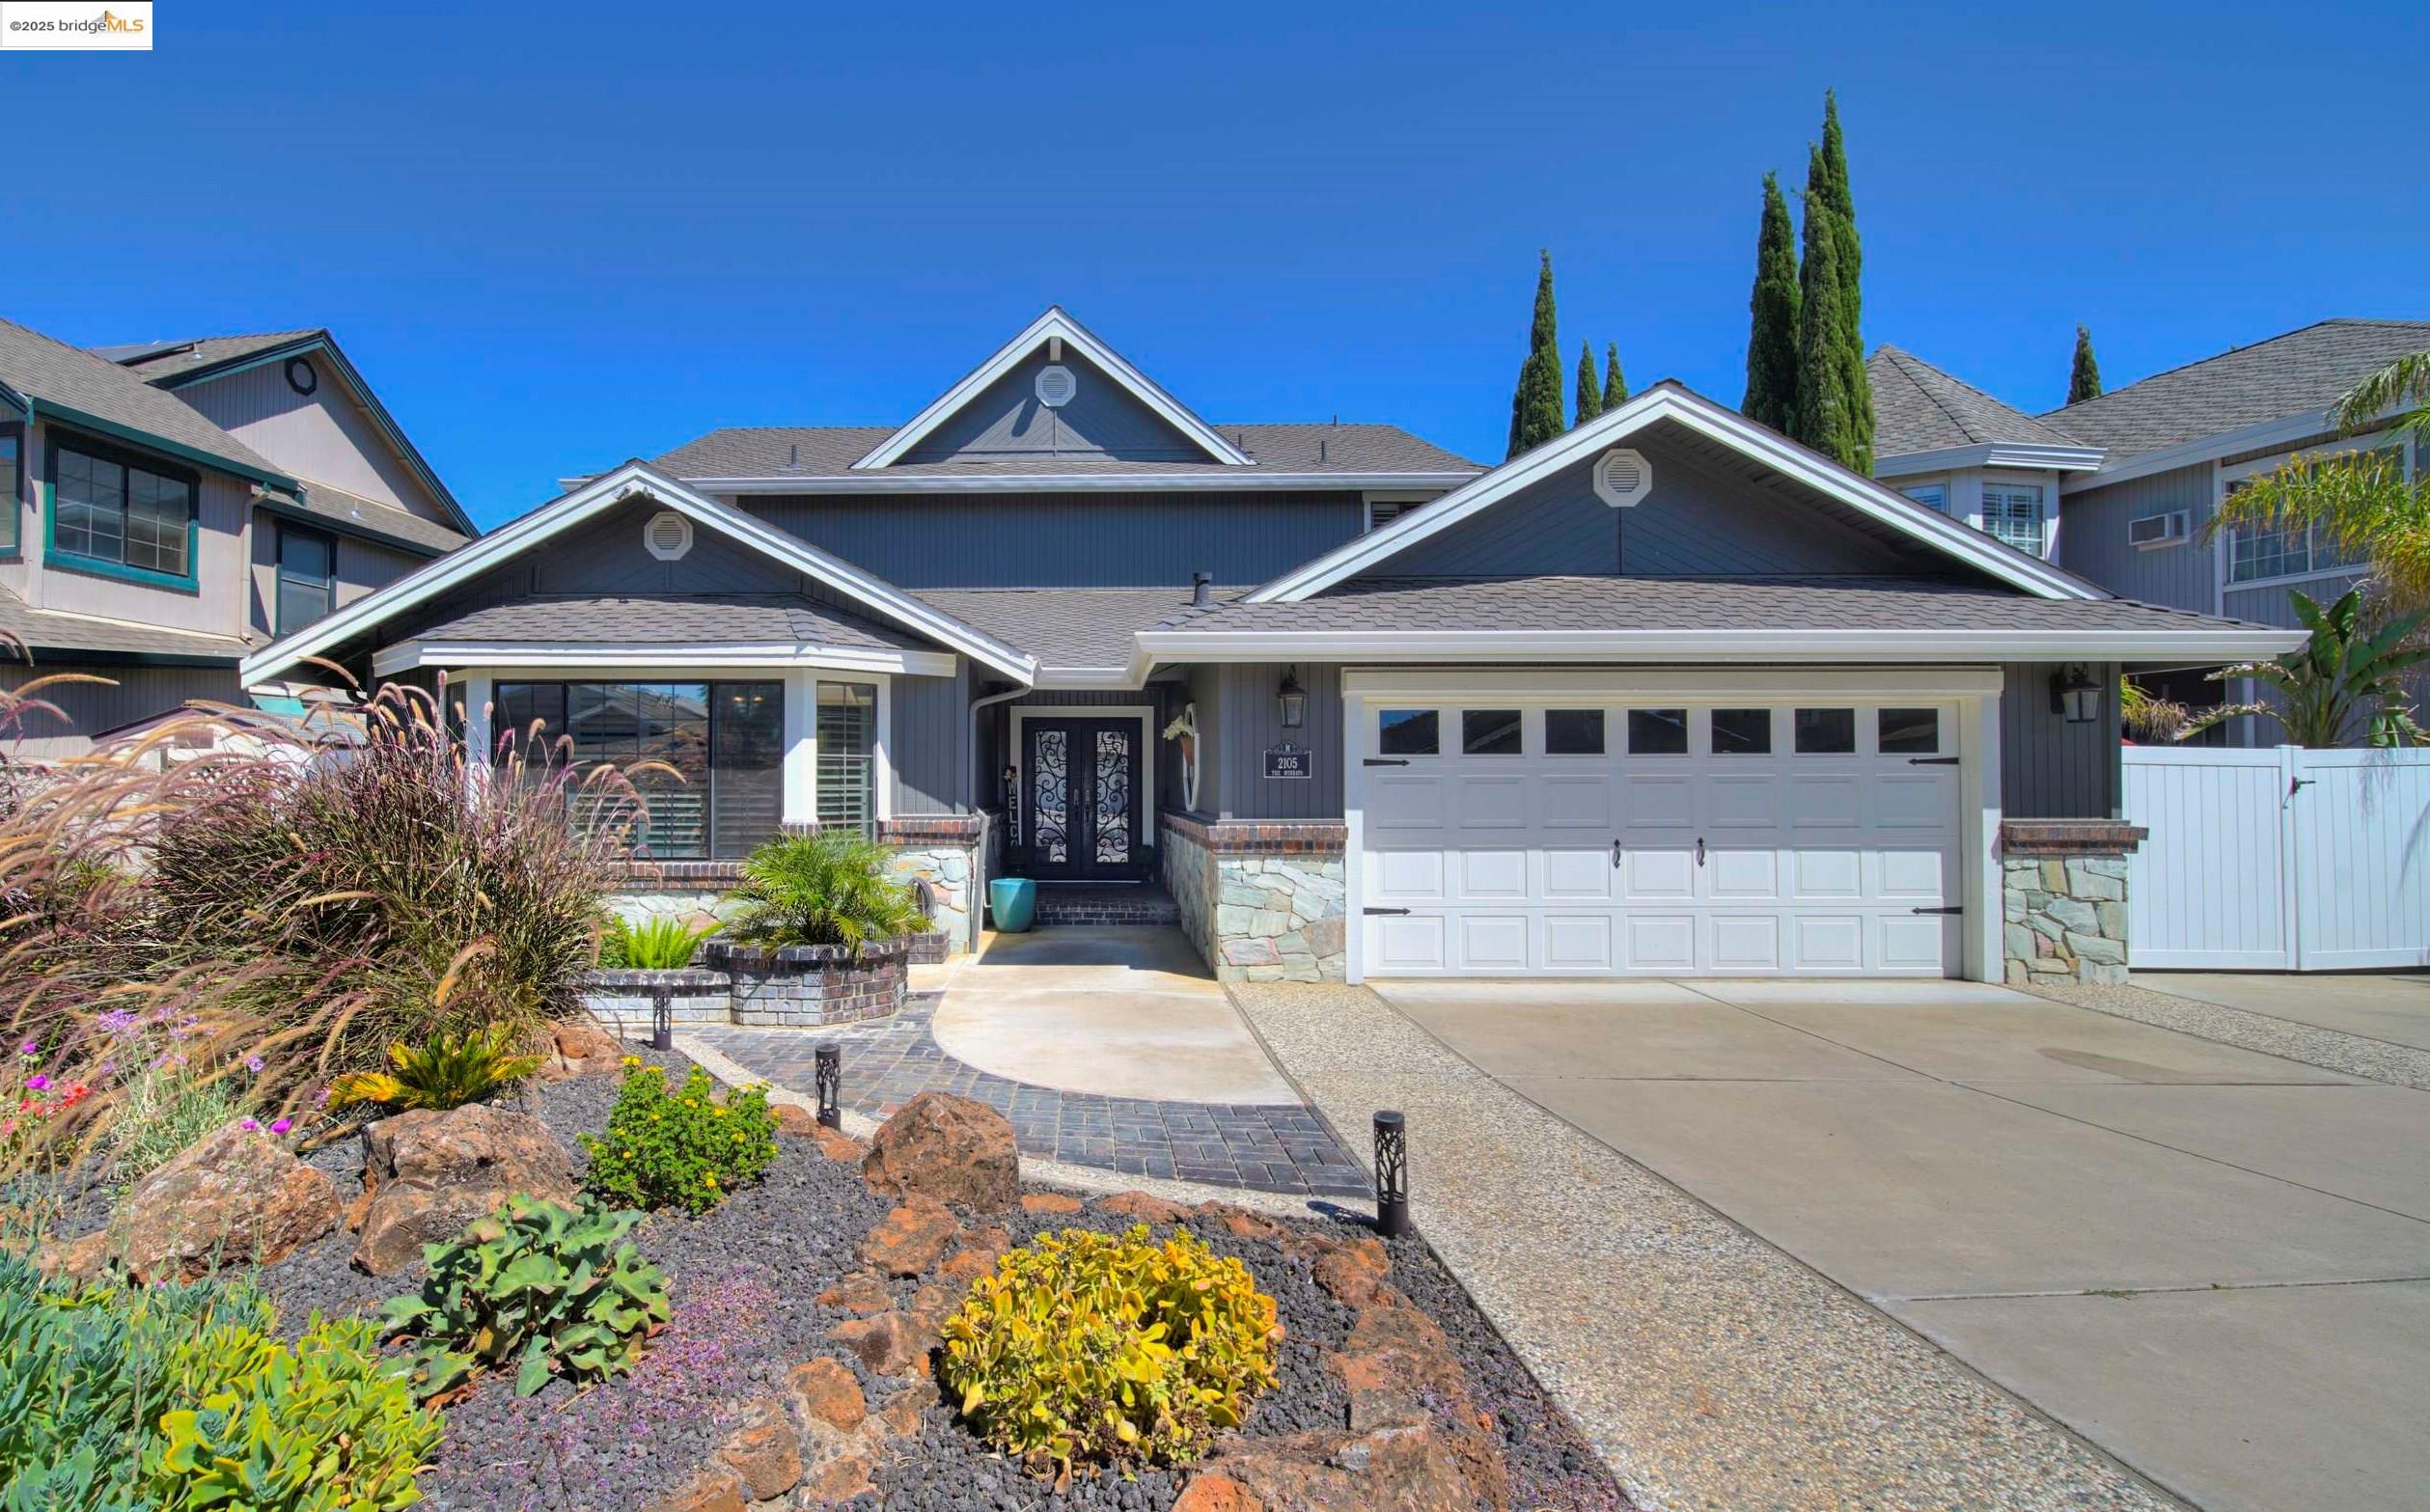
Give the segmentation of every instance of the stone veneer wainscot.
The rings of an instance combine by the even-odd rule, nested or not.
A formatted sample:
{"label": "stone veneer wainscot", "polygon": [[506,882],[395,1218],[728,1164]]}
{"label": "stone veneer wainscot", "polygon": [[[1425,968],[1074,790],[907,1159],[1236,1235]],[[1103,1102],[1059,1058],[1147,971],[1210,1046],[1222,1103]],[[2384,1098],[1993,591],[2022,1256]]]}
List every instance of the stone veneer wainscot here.
{"label": "stone veneer wainscot", "polygon": [[2075,820],[2009,820],[2002,826],[2004,979],[2011,986],[2027,986],[2038,981],[2071,981],[2098,985],[2125,984],[2129,971],[2128,857],[2148,834],[2144,828],[2115,821]]}
{"label": "stone veneer wainscot", "polygon": [[1182,928],[1221,980],[1322,982],[1343,980],[1345,973],[1345,826],[1338,821],[1221,821],[1172,811],[1162,815],[1163,878],[1178,908]]}

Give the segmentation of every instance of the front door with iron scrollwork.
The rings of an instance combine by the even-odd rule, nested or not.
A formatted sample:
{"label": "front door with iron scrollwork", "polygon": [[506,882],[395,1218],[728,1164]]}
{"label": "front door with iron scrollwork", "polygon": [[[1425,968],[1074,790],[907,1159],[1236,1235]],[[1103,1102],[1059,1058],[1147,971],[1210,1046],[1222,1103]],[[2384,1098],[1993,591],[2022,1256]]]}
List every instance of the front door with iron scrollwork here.
{"label": "front door with iron scrollwork", "polygon": [[1136,720],[1025,720],[1024,724],[1022,843],[1025,875],[1040,880],[1132,880],[1145,874],[1139,820],[1140,726]]}

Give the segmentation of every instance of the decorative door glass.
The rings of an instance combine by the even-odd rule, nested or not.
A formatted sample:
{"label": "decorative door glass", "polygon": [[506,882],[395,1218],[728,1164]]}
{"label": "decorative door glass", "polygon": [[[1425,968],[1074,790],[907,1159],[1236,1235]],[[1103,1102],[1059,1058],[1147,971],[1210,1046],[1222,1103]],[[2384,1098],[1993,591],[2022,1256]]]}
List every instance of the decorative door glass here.
{"label": "decorative door glass", "polygon": [[1094,861],[1102,865],[1128,865],[1131,860],[1131,778],[1134,736],[1125,729],[1101,729],[1096,732],[1094,785],[1092,810]]}
{"label": "decorative door glass", "polygon": [[1033,748],[1035,800],[1033,848],[1039,859],[1059,867],[1069,861],[1068,817],[1070,804],[1067,734],[1063,729],[1049,729],[1036,731]]}

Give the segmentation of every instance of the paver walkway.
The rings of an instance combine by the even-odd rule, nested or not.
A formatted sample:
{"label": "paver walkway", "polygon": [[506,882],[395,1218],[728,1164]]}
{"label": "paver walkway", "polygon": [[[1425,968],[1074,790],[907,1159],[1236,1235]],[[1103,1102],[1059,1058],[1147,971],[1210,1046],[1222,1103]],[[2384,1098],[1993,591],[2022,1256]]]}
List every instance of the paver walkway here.
{"label": "paver walkway", "polygon": [[1363,987],[1237,986],[1232,994],[1278,1059],[1337,1127],[1360,1126],[1378,1105],[1409,1113],[1413,1209],[1421,1228],[1531,1368],[1575,1416],[1643,1507],[1665,1508],[2046,1512],[2178,1507],[2177,1502],[1815,1272],[1478,1071]]}

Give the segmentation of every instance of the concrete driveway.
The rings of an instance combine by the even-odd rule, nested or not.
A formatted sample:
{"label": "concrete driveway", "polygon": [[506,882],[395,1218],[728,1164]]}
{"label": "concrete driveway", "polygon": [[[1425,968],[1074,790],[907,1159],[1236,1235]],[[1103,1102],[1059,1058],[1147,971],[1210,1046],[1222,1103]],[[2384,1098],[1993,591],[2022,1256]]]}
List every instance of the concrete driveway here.
{"label": "concrete driveway", "polygon": [[2361,1509],[2417,1504],[2430,1471],[2420,1408],[2430,1391],[2430,1096],[2000,989],[1965,983],[1378,983],[1379,994],[1485,1072],[1831,1277],[2192,1502],[2211,1509]]}
{"label": "concrete driveway", "polygon": [[2133,984],[2155,991],[2417,1049],[2430,1050],[2430,973],[2306,976],[2244,973],[2136,973]]}

